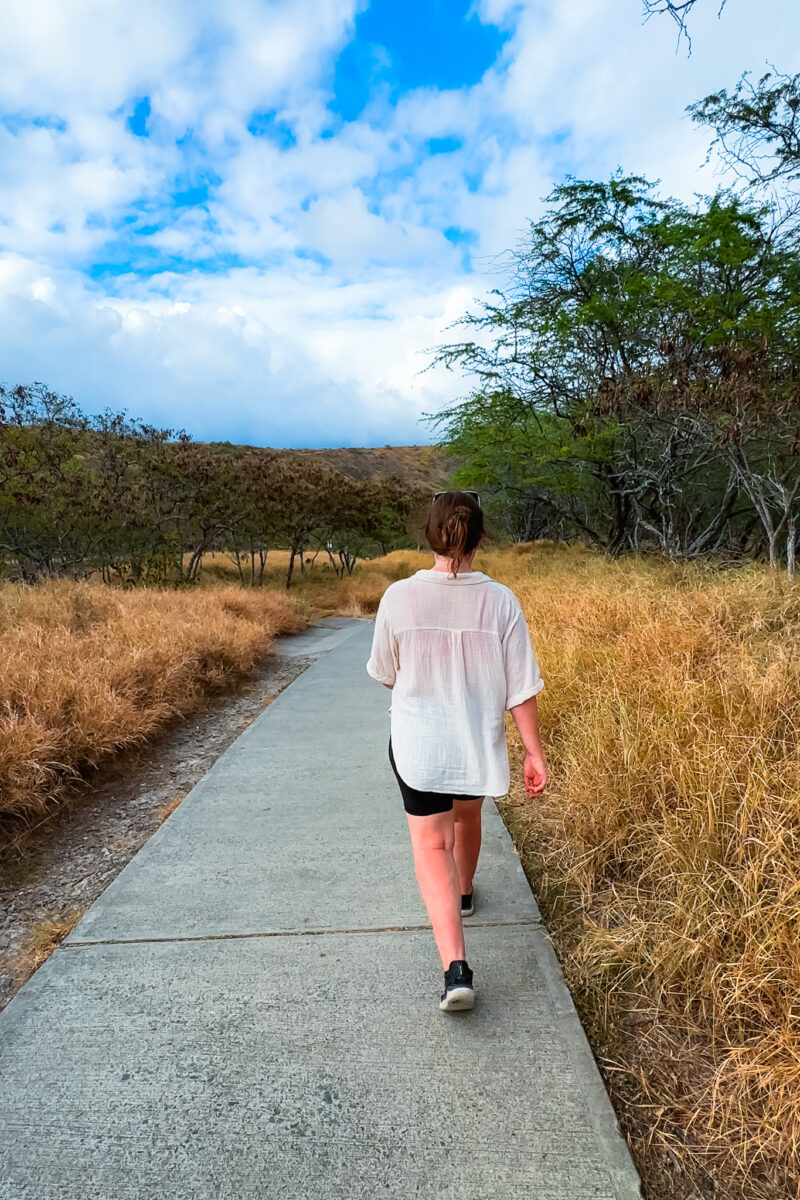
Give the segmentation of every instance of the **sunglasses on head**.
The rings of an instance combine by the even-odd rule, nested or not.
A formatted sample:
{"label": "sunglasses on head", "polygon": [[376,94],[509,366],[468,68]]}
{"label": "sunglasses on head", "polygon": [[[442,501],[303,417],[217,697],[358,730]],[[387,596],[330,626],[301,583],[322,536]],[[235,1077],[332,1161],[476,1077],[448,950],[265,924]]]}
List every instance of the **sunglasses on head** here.
{"label": "sunglasses on head", "polygon": [[[472,497],[479,506],[480,502],[479,494],[475,491],[464,489],[459,489],[459,490]],[[446,491],[439,491],[433,495],[433,501],[436,501],[440,497],[449,493]]]}

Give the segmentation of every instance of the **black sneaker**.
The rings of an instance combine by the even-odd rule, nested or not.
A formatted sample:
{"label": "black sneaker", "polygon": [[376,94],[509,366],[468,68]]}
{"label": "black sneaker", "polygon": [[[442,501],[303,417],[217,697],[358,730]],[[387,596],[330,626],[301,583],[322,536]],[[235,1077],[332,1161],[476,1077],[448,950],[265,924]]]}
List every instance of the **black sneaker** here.
{"label": "black sneaker", "polygon": [[474,1008],[473,973],[465,960],[456,960],[451,962],[444,974],[444,988],[442,992],[439,1006],[442,1011],[459,1011],[468,1010]]}
{"label": "black sneaker", "polygon": [[473,915],[474,911],[474,903],[473,898],[474,894],[472,891],[467,895],[461,895],[461,918]]}

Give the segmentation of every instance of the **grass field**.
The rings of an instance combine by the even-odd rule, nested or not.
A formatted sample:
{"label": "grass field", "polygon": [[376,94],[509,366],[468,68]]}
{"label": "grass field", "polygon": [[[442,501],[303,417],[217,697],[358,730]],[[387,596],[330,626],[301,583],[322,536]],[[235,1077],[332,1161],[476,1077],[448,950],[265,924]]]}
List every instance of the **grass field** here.
{"label": "grass field", "polygon": [[4,666],[0,682],[0,814],[29,818],[46,809],[70,778],[153,734],[176,715],[189,713],[210,693],[226,687],[261,661],[276,634],[298,630],[308,625],[308,610],[301,600],[282,591],[245,590],[235,585],[179,592],[148,589],[124,591],[94,583],[55,581],[34,588],[11,584],[0,585],[0,644]]}
{"label": "grass field", "polygon": [[[778,1200],[797,1195],[800,1155],[800,588],[756,565],[728,571],[632,558],[614,564],[583,550],[540,545],[480,554],[474,564],[514,589],[526,613],[546,684],[539,706],[551,777],[545,797],[527,803],[517,782],[503,806],[651,1198],[728,1197]],[[318,560],[285,595],[281,556],[272,551],[266,590],[233,587],[221,556],[207,564],[204,587],[186,592],[123,592],[77,583],[0,589],[0,625],[5,661],[0,729],[0,783],[6,808],[36,810],[63,773],[97,761],[155,728],[258,660],[274,634],[325,614],[371,615],[388,583],[432,562],[430,556],[402,551],[360,566],[342,582]],[[511,757],[519,767],[520,747],[508,716]]]}
{"label": "grass field", "polygon": [[552,776],[545,798],[530,805],[516,786],[503,808],[534,885],[596,1052],[604,1067],[653,1196],[704,1196],[713,1178],[717,1195],[787,1197],[797,1195],[800,1147],[800,590],[757,565],[723,573],[707,568],[631,559],[613,564],[582,552],[536,550],[486,559],[486,570],[515,590],[526,612],[547,685],[539,701]]}

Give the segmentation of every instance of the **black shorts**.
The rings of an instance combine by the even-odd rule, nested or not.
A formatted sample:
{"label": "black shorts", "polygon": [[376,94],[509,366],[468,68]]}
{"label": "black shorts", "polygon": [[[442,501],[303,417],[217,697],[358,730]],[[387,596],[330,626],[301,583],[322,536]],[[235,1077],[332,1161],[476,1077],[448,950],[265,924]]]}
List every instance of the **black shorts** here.
{"label": "black shorts", "polygon": [[460,795],[454,795],[440,792],[422,791],[412,788],[399,776],[395,762],[390,737],[388,748],[389,760],[399,785],[405,809],[408,814],[418,816],[426,816],[451,811],[453,807],[454,800],[467,800],[482,799],[483,797]]}

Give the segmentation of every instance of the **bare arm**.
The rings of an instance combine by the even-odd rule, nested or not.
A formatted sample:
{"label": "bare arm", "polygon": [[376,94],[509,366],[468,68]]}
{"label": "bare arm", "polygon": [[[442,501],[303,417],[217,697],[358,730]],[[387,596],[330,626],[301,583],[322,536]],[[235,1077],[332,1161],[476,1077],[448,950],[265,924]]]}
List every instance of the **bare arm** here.
{"label": "bare arm", "polygon": [[524,783],[526,795],[530,798],[540,795],[544,790],[547,778],[546,765],[539,730],[537,696],[531,696],[522,703],[510,709],[518,730],[526,752],[524,767]]}

